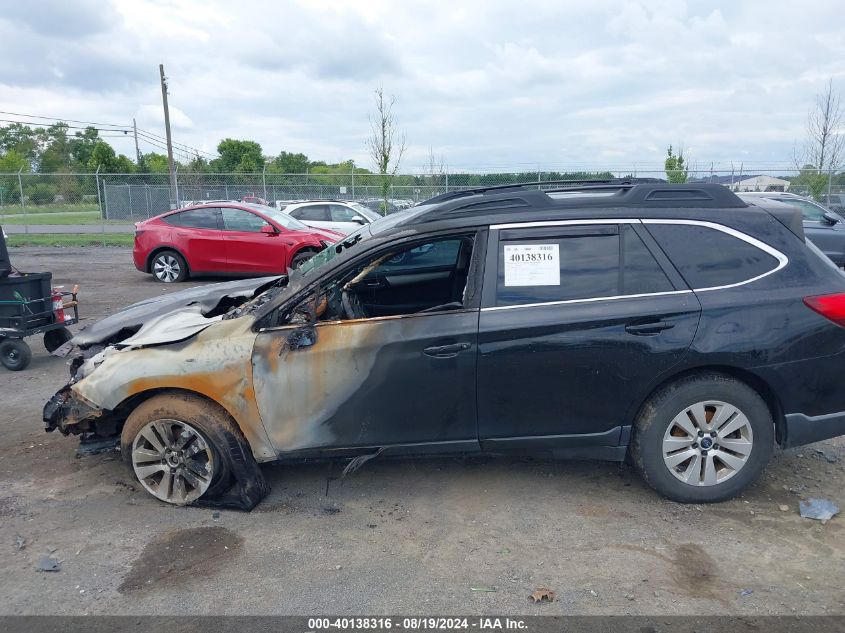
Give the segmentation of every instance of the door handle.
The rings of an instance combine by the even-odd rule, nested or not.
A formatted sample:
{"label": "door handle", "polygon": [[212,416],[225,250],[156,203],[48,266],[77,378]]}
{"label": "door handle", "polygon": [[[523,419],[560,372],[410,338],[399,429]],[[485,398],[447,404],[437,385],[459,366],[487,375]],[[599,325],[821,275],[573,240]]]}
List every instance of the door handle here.
{"label": "door handle", "polygon": [[457,343],[438,346],[432,346],[424,349],[423,351],[426,355],[437,358],[449,358],[454,357],[460,352],[468,350],[472,347],[470,343],[466,342],[461,342]]}
{"label": "door handle", "polygon": [[675,325],[674,323],[661,320],[653,320],[649,321],[637,321],[629,323],[625,326],[626,332],[635,335],[647,336],[650,335],[655,335],[665,330],[672,329]]}

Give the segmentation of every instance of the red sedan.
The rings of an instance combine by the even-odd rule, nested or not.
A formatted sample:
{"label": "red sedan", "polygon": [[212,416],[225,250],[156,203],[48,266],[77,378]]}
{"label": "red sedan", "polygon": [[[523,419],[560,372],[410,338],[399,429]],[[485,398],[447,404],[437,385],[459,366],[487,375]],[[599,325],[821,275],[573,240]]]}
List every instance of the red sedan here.
{"label": "red sedan", "polygon": [[328,245],[337,241],[342,235],[333,231],[309,227],[288,215],[268,206],[249,203],[218,202],[191,206],[166,213],[136,224],[133,258],[137,270],[152,274],[160,281],[167,283],[183,281],[190,275],[250,275],[255,276],[284,273],[289,268],[295,268]]}

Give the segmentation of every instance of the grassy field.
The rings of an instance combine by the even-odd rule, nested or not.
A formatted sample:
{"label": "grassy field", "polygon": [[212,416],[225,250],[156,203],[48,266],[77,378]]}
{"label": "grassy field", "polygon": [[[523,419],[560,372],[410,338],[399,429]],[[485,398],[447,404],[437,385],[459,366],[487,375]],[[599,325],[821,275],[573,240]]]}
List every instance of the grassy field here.
{"label": "grassy field", "polygon": [[[99,224],[103,222],[99,211],[84,211],[62,212],[43,213],[23,215],[19,214],[14,216],[4,217],[0,216],[0,224],[11,225],[43,225],[47,224],[62,225],[93,224]],[[107,224],[114,222],[106,221]],[[127,220],[121,223],[127,223]]]}
{"label": "grassy field", "polygon": [[21,205],[7,204],[0,206],[0,216],[7,215],[40,214],[53,213],[86,212],[94,212],[99,213],[99,206],[95,203],[78,203],[74,204],[56,203],[57,204],[34,205],[26,205],[22,208]]}
{"label": "grassy field", "polygon": [[14,234],[9,236],[6,241],[8,246],[14,247],[27,246],[44,246],[67,247],[94,246],[116,246],[131,247],[134,242],[134,235],[127,233],[101,233],[96,234]]}

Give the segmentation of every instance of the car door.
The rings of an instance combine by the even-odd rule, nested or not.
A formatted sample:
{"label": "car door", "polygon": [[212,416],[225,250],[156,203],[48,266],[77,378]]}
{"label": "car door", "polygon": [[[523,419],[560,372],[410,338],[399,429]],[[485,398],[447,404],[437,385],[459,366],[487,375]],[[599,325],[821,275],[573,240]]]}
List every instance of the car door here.
{"label": "car door", "polygon": [[[238,208],[224,207],[221,210],[228,272],[242,274],[276,274],[285,272],[287,245],[279,231],[258,215],[247,210]],[[273,232],[264,232],[264,226],[274,228]]]}
{"label": "car door", "polygon": [[700,315],[700,304],[648,234],[635,220],[582,223],[565,221],[526,228],[518,224],[495,227],[490,233],[479,330],[478,390],[480,442],[483,448],[534,447],[563,450],[588,447],[615,447],[623,441],[625,420],[649,383],[683,358],[692,341]]}
{"label": "car door", "polygon": [[[452,267],[460,278],[451,297],[444,297],[437,291],[429,295],[427,311],[412,313],[399,306],[388,315],[359,318],[332,318],[314,323],[288,324],[259,331],[253,356],[253,380],[258,408],[276,450],[281,454],[338,454],[342,451],[365,453],[383,449],[389,452],[435,452],[477,450],[476,385],[476,343],[479,313],[477,292],[466,292],[468,279],[476,279],[479,254],[474,236],[443,238],[452,244],[446,249],[456,254]],[[369,272],[381,279],[387,277],[378,266],[391,257],[381,252],[360,257],[331,279],[321,280],[307,292],[301,305],[329,305],[321,318],[333,313],[339,288],[361,287]],[[313,308],[293,309],[293,313],[306,314]],[[455,240],[462,240],[463,249],[453,248]]]}
{"label": "car door", "polygon": [[223,272],[227,270],[226,250],[222,237],[220,213],[220,209],[215,207],[203,207],[205,208],[190,209],[167,217],[170,223],[175,225],[173,233],[175,237],[174,242],[186,258],[191,272]]}

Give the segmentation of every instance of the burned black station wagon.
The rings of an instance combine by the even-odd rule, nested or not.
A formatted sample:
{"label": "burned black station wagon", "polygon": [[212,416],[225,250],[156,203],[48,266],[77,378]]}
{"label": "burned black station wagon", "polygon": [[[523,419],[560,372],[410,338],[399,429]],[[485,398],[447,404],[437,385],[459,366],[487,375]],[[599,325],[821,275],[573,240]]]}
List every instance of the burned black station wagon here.
{"label": "burned black station wagon", "polygon": [[733,496],[761,473],[776,443],[787,448],[845,433],[845,277],[803,235],[801,211],[775,202],[748,206],[722,186],[608,182],[573,186],[567,183],[500,187],[448,193],[364,227],[285,277],[216,284],[139,303],[80,332],[73,341],[70,382],[45,405],[46,429],[82,435],[85,443],[119,438],[122,454],[147,492],[177,505],[203,500],[251,508],[267,492],[258,461],[343,457],[356,464],[374,456],[507,451],[619,460],[629,455],[648,483],[665,496],[684,502],[719,501]]}

